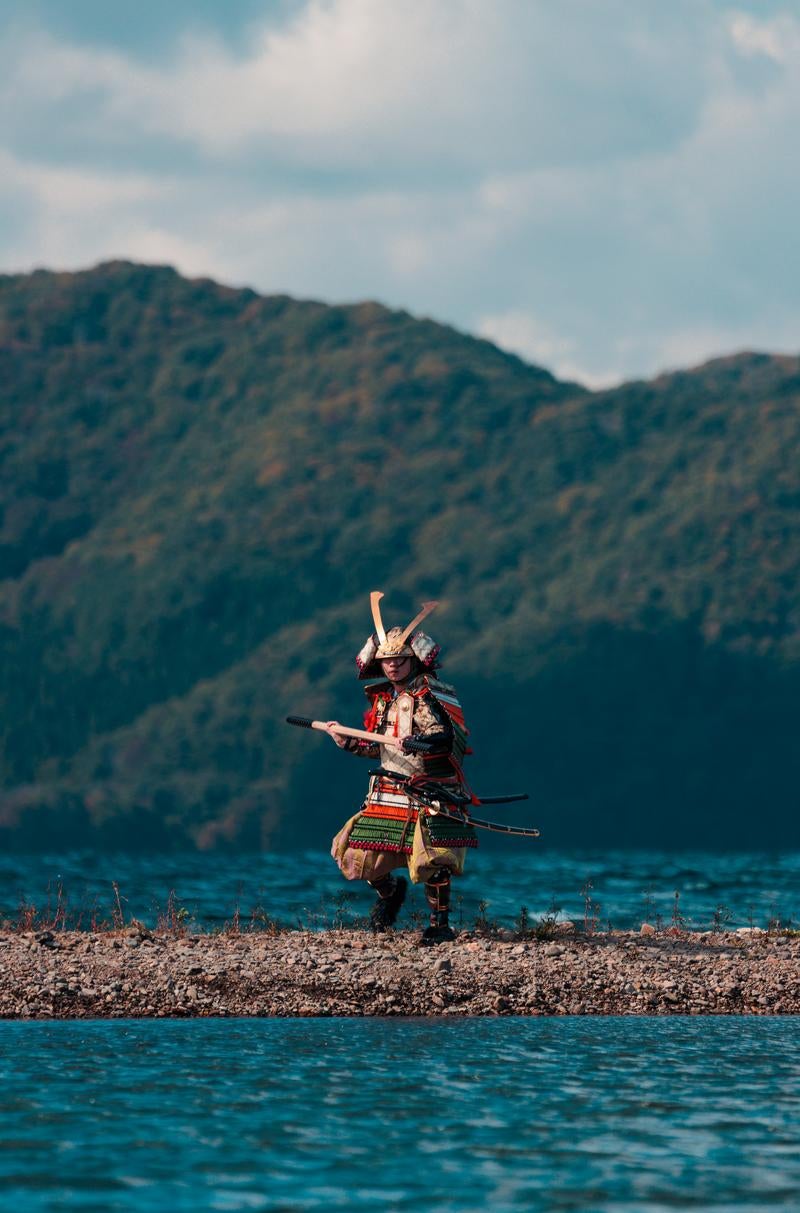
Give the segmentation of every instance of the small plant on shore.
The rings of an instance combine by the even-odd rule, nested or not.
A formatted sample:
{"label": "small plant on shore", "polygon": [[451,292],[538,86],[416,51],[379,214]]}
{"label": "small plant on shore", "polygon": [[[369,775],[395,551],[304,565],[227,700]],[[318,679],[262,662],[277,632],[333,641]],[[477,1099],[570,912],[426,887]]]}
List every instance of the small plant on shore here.
{"label": "small plant on shore", "polygon": [[52,902],[52,882],[48,880],[47,893],[47,906],[46,917],[41,924],[52,930],[62,930],[66,928],[67,914],[67,901],[62,880],[58,877],[55,906]]}
{"label": "small plant on shore", "polygon": [[[108,924],[106,919],[100,917],[100,912],[96,896],[92,902],[90,920],[90,929],[92,933],[97,933],[100,931],[107,929]],[[82,921],[82,913],[79,920]]]}
{"label": "small plant on shore", "polygon": [[319,909],[314,909],[304,906],[298,915],[296,921],[298,930],[306,932],[330,927],[330,920],[324,896],[320,896]]}
{"label": "small plant on shore", "polygon": [[472,929],[476,934],[495,936],[501,930],[497,920],[489,917],[488,910],[490,903],[487,899],[481,899],[478,903],[478,910],[473,920]]}
{"label": "small plant on shore", "polygon": [[266,911],[263,901],[267,894],[266,887],[259,885],[256,895],[258,899],[251,909],[247,929],[248,933],[263,933],[273,936],[280,934],[289,929],[288,925],[279,921]]}
{"label": "small plant on shore", "polygon": [[112,881],[112,887],[114,895],[114,901],[112,907],[112,919],[115,930],[122,930],[125,926],[125,915],[122,903],[125,899],[121,897],[119,886],[116,881]]}
{"label": "small plant on shore", "polygon": [[488,901],[482,898],[478,904],[478,912],[474,920],[474,930],[481,932],[487,932],[490,928],[490,923],[487,915]]}
{"label": "small plant on shore", "polygon": [[21,896],[18,908],[16,921],[14,925],[14,930],[18,932],[23,932],[32,931],[38,929],[38,912],[35,904],[26,902],[24,896]]}
{"label": "small plant on shore", "polygon": [[529,913],[527,906],[521,905],[515,924],[515,932],[517,936],[522,939],[528,938],[532,932],[531,931]]}
{"label": "small plant on shore", "polygon": [[241,914],[241,901],[243,888],[241,880],[237,885],[237,894],[232,917],[230,921],[225,923],[223,930],[225,934],[237,936],[241,934],[242,929]]}
{"label": "small plant on shore", "polygon": [[352,917],[351,908],[352,904],[355,899],[355,894],[347,890],[339,890],[334,896],[334,904],[335,910],[333,920],[334,929],[342,930],[352,926]]}
{"label": "small plant on shore", "polygon": [[732,921],[733,915],[729,907],[723,904],[718,904],[712,912],[711,925],[711,930],[716,933],[725,930]]}
{"label": "small plant on shore", "polygon": [[533,929],[533,933],[537,939],[542,940],[554,938],[557,932],[560,916],[562,912],[561,907],[557,905],[553,896],[550,905],[545,913],[538,921]]}
{"label": "small plant on shore", "polygon": [[249,932],[254,933],[263,933],[273,936],[283,933],[287,928],[277,920],[268,914],[260,904],[253,907],[250,915]]}
{"label": "small plant on shore", "polygon": [[584,930],[586,934],[593,934],[597,927],[599,920],[599,915],[601,907],[599,903],[595,902],[592,897],[593,885],[591,880],[587,879],[581,891],[584,902]]}
{"label": "small plant on shore", "polygon": [[3,926],[16,932],[65,930],[68,926],[68,901],[64,891],[63,884],[59,876],[56,891],[55,903],[53,899],[53,887],[50,881],[47,886],[47,901],[45,909],[40,911],[36,904],[28,901],[21,895],[18,905],[16,921],[4,922]]}
{"label": "small plant on shore", "polygon": [[680,909],[680,892],[675,890],[674,895],[673,906],[671,918],[671,930],[680,932],[686,931],[688,927],[688,920],[683,914]]}
{"label": "small plant on shore", "polygon": [[188,923],[191,917],[189,910],[178,904],[175,890],[170,890],[164,911],[158,914],[156,928],[159,932],[184,937],[187,933]]}
{"label": "small plant on shore", "polygon": [[655,915],[655,903],[652,888],[648,887],[642,894],[644,905],[644,922],[650,923]]}

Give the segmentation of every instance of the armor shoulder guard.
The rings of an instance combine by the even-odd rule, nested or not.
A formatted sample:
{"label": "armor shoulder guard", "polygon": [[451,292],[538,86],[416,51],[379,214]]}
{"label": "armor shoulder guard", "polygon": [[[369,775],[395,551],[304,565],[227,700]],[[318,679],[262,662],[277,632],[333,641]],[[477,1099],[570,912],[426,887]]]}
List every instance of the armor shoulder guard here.
{"label": "armor shoulder guard", "polygon": [[457,700],[455,689],[450,685],[427,674],[422,674],[417,681],[420,686],[429,689],[433,695],[437,697],[441,694]]}
{"label": "armor shoulder guard", "polygon": [[372,704],[378,696],[382,694],[391,693],[392,685],[388,680],[370,684],[364,687],[364,694]]}
{"label": "armor shoulder guard", "polygon": [[422,675],[414,689],[417,694],[427,692],[435,701],[439,708],[445,711],[454,729],[456,743],[454,747],[460,761],[464,754],[468,752],[467,739],[469,731],[465,723],[463,710],[452,686],[426,675]]}

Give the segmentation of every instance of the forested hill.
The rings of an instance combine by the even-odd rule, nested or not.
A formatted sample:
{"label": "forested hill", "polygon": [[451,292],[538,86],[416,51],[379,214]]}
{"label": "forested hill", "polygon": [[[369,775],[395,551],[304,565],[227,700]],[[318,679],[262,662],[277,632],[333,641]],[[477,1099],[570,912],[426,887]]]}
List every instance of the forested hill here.
{"label": "forested hill", "polygon": [[282,721],[287,712],[359,721],[362,707],[352,659],[371,628],[367,592],[385,589],[388,621],[406,623],[426,598],[444,600],[428,628],[444,645],[444,675],[458,685],[473,731],[472,779],[479,792],[530,789],[533,802],[507,819],[536,821],[551,844],[800,846],[797,704],[800,685],[800,361],[745,353],[688,371],[593,394],[451,329],[373,304],[332,307],[183,279],[171,270],[114,262],[87,272],[0,277],[0,690],[3,768],[0,827],[7,845],[243,846],[324,844],[361,797],[367,766],[338,752],[327,739],[291,730]]}

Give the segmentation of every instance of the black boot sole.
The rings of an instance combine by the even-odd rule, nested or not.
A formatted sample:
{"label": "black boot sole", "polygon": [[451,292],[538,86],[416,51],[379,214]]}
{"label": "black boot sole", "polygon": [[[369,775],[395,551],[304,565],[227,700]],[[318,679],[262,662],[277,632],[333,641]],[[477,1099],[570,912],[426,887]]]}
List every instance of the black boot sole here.
{"label": "black boot sole", "polygon": [[429,926],[423,933],[419,941],[419,946],[434,946],[439,944],[453,941],[455,938],[455,931],[449,926]]}

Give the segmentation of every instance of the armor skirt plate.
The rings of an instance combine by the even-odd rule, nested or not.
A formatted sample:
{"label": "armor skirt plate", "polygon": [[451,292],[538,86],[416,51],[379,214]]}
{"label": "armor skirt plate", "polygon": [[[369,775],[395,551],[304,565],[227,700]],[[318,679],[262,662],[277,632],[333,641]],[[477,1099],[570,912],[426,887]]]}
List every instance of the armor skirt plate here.
{"label": "armor skirt plate", "polygon": [[455,874],[462,874],[466,849],[478,846],[474,828],[438,814],[429,813],[391,780],[375,779],[372,784],[363,809],[349,820],[333,841],[332,854],[347,879],[376,879],[395,868],[407,865],[412,882],[424,881],[436,867],[446,866]]}

